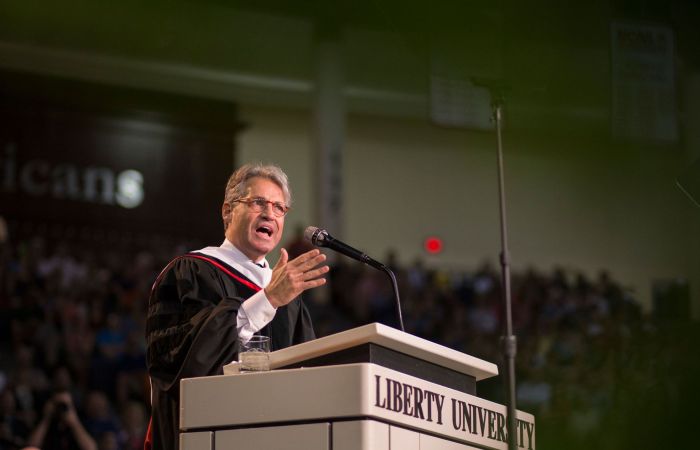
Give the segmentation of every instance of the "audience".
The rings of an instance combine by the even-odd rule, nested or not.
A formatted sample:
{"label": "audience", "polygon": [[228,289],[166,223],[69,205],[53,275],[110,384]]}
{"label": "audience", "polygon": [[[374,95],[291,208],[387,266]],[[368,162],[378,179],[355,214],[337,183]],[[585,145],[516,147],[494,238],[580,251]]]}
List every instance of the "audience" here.
{"label": "audience", "polygon": [[[33,238],[14,241],[5,238],[0,247],[0,450],[21,449],[31,445],[44,449],[64,447],[132,450],[142,447],[149,411],[148,379],[145,372],[143,330],[149,288],[159,268],[185,248],[197,248],[198,243],[178,244],[164,241],[112,243],[107,250],[97,241]],[[672,393],[684,384],[683,374],[672,375],[683,355],[669,343],[677,329],[652,321],[629,292],[604,271],[595,278],[557,268],[550,274],[532,268],[512,274],[513,318],[518,341],[517,372],[518,408],[536,414],[539,446],[564,444],[569,448],[609,448],[628,442],[600,435],[605,423],[631,423],[623,415],[640,418],[639,409],[645,404],[635,395],[648,389]],[[472,273],[429,269],[419,260],[402,268],[393,252],[390,258],[401,291],[406,331],[477,357],[501,364],[499,340],[504,325],[499,272],[487,263]],[[392,288],[384,274],[340,257],[330,273],[327,290],[312,293],[309,301],[317,334],[322,336],[374,321],[396,326]],[[500,379],[479,383],[479,395],[504,404]],[[670,400],[656,394],[657,410]],[[303,246],[297,235],[294,246]]]}

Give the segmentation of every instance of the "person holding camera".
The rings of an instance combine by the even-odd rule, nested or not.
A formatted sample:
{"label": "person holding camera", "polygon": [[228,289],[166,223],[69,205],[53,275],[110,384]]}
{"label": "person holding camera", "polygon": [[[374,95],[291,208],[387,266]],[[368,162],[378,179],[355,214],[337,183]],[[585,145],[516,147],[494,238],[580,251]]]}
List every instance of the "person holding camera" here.
{"label": "person holding camera", "polygon": [[55,393],[47,402],[44,407],[42,419],[29,436],[28,444],[43,450],[62,450],[67,449],[90,450],[97,450],[97,444],[84,427],[79,418],[69,391]]}

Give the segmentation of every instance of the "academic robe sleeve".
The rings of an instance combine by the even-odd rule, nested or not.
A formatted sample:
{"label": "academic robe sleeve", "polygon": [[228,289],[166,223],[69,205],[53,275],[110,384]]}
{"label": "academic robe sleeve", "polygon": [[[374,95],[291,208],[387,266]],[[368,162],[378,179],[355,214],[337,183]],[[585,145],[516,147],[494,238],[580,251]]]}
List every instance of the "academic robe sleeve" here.
{"label": "academic robe sleeve", "polygon": [[179,392],[179,382],[182,378],[219,374],[223,366],[232,360],[238,351],[238,343],[236,327],[236,316],[239,307],[244,300],[235,289],[235,285],[228,283],[216,269],[205,262],[189,258],[180,258],[170,265],[156,283],[151,295],[147,325],[147,362],[152,383],[157,384],[159,388],[177,396]]}

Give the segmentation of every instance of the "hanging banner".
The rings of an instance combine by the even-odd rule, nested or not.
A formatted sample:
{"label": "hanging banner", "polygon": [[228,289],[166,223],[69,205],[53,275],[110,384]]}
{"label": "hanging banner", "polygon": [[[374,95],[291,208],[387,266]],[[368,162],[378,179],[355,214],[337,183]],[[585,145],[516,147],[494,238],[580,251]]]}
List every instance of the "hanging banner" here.
{"label": "hanging banner", "polygon": [[654,142],[674,143],[678,141],[678,125],[674,57],[674,36],[670,27],[641,24],[614,22],[611,27],[612,110],[612,134],[616,138]]}

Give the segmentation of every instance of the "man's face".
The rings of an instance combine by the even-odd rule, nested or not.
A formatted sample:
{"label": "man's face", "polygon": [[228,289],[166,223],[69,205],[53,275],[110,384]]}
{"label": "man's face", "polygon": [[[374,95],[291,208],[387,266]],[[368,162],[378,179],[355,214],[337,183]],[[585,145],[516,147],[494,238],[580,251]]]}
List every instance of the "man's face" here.
{"label": "man's face", "polygon": [[[248,257],[253,261],[257,262],[275,248],[281,239],[284,225],[284,216],[278,217],[273,214],[272,207],[268,204],[261,212],[255,212],[247,203],[235,202],[231,205],[224,203],[221,213],[225,216],[230,213],[231,219],[225,232],[226,238]],[[262,198],[274,202],[286,203],[283,191],[277,184],[266,178],[254,177],[249,180],[247,189],[243,199]]]}

